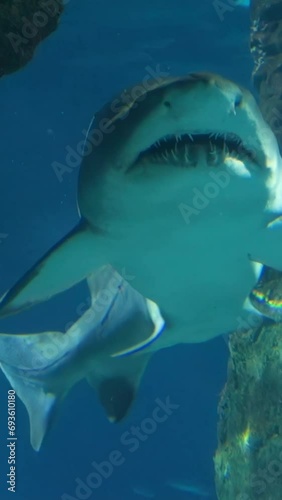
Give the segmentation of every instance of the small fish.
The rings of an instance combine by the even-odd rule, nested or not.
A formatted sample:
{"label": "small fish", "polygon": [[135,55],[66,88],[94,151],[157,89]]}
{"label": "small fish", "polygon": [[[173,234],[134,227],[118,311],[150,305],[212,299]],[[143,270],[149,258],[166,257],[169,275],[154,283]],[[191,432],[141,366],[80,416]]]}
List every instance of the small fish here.
{"label": "small fish", "polygon": [[189,493],[195,496],[202,497],[210,497],[210,493],[208,492],[204,486],[196,484],[191,481],[184,480],[174,481],[169,481],[165,484],[173,489],[186,493]]}
{"label": "small fish", "polygon": [[233,0],[233,4],[237,5],[235,6],[246,7],[246,8],[250,7],[250,0]]}
{"label": "small fish", "polygon": [[266,280],[261,279],[253,289],[249,296],[251,304],[256,309],[263,315],[277,322],[281,322],[282,316],[282,289],[280,280],[274,279],[270,280]]}
{"label": "small fish", "polygon": [[132,489],[132,490],[135,494],[136,495],[149,499],[155,498],[155,493],[151,490],[145,487],[144,489],[142,486],[134,486]]}

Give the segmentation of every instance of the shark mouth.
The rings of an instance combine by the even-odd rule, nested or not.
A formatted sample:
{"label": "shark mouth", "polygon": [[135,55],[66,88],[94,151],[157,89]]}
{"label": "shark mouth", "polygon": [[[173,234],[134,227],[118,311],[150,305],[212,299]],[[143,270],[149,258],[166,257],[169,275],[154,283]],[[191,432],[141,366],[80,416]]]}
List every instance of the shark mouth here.
{"label": "shark mouth", "polygon": [[257,153],[253,150],[249,149],[243,142],[240,137],[232,133],[223,134],[219,133],[198,133],[194,134],[187,134],[165,137],[156,142],[147,149],[140,153],[133,166],[148,164],[168,164],[183,167],[197,167],[204,154],[206,165],[213,167],[222,164],[228,158],[240,159],[242,162],[253,165],[258,163]]}

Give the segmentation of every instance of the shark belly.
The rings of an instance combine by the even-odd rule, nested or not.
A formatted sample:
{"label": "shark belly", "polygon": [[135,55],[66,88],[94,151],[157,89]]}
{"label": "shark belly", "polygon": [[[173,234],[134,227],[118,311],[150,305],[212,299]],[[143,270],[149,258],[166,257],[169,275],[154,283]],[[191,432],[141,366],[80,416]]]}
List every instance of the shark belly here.
{"label": "shark belly", "polygon": [[[160,185],[155,165],[147,166],[148,177],[144,182],[150,177],[151,188],[145,199],[142,183],[134,183],[134,178],[128,181],[128,190],[123,187],[123,197],[115,223],[109,228],[112,242],[111,264],[120,272],[125,269],[127,274],[134,276],[132,284],[141,293],[157,302],[169,327],[152,350],[180,342],[201,342],[239,328],[244,316],[243,307],[246,298],[257,280],[259,268],[255,272],[249,257],[248,250],[261,222],[261,212],[265,206],[268,194],[258,176],[256,187],[255,180],[231,175],[228,183],[221,187],[210,177],[210,172],[204,163],[193,170],[175,169],[175,175],[164,176]],[[184,207],[191,218],[185,219]],[[226,171],[226,165],[222,165],[218,171]],[[156,167],[166,169],[167,165]]]}

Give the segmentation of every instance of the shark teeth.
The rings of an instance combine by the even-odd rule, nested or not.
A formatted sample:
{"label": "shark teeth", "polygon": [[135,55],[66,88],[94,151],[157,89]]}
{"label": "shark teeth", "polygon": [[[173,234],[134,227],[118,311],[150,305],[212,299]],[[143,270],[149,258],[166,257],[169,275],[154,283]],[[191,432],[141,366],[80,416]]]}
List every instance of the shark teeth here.
{"label": "shark teeth", "polygon": [[239,158],[242,162],[246,159],[252,162],[254,158],[253,153],[246,148],[239,136],[233,133],[222,133],[217,131],[206,133],[191,133],[171,135],[166,136],[158,140],[150,147],[140,154],[135,164],[144,163],[164,163],[179,166],[196,166],[199,160],[200,152],[205,151],[206,161],[209,166],[216,166],[223,163],[226,158]]}
{"label": "shark teeth", "polygon": [[220,163],[221,157],[222,157],[221,153],[216,146],[212,141],[209,141],[209,148],[207,160],[208,165],[214,166]]}
{"label": "shark teeth", "polygon": [[161,157],[162,155],[162,157],[165,161],[166,162],[170,161],[169,160],[169,156],[167,152],[163,153],[162,153]]}
{"label": "shark teeth", "polygon": [[185,145],[184,152],[184,160],[186,165],[192,166],[196,166],[196,162],[194,158],[193,160],[193,156],[191,150],[190,151],[188,145]]}
{"label": "shark teeth", "polygon": [[226,143],[227,142],[224,142],[223,151],[223,155],[225,156],[229,156],[229,149]]}

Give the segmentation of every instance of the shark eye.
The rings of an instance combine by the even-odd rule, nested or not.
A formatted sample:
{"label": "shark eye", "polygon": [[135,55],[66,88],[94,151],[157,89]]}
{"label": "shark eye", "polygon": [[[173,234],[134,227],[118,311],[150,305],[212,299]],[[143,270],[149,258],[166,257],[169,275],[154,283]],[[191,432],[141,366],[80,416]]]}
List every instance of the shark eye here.
{"label": "shark eye", "polygon": [[171,103],[169,101],[165,101],[164,104],[164,106],[168,107],[166,108],[171,108]]}
{"label": "shark eye", "polygon": [[242,102],[243,98],[241,94],[237,94],[235,98],[234,104],[235,108],[240,106]]}

